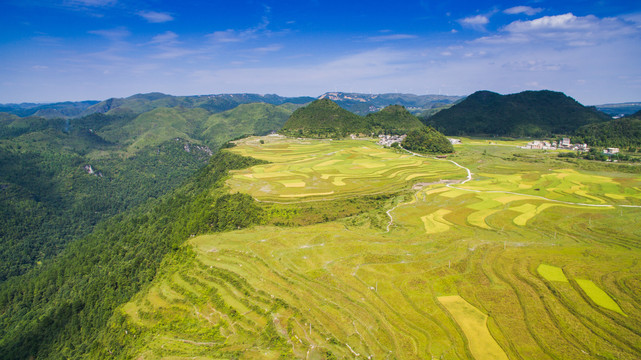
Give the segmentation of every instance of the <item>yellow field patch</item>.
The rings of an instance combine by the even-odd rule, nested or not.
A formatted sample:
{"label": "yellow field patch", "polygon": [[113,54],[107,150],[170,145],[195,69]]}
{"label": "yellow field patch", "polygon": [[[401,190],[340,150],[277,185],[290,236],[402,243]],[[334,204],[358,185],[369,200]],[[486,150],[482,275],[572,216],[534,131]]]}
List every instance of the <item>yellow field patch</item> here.
{"label": "yellow field patch", "polygon": [[568,282],[568,280],[564,273],[562,269],[558,267],[546,264],[540,264],[537,268],[537,272],[544,278],[549,281]]}
{"label": "yellow field patch", "polygon": [[467,217],[467,222],[471,225],[487,229],[491,229],[491,227],[486,223],[485,219],[491,215],[499,211],[498,209],[485,209],[474,212]]}
{"label": "yellow field patch", "polygon": [[449,198],[453,198],[470,193],[469,191],[460,190],[458,189],[450,188],[451,191],[442,193],[438,195]]}
{"label": "yellow field patch", "polygon": [[599,287],[591,280],[580,279],[576,279],[576,281],[581,288],[590,298],[594,303],[601,307],[614,311],[623,315],[625,315],[622,310],[616,302],[604,291]]}
{"label": "yellow field patch", "polygon": [[290,188],[303,188],[306,186],[305,182],[301,181],[291,180],[282,180],[277,182],[282,183],[285,187]]}
{"label": "yellow field patch", "polygon": [[618,194],[607,193],[603,195],[616,200],[625,200],[626,198],[626,196]]}
{"label": "yellow field patch", "polygon": [[346,178],[344,177],[335,177],[333,181],[332,182],[333,185],[340,186],[344,186],[347,184],[342,180]]}
{"label": "yellow field patch", "polygon": [[476,360],[503,360],[508,358],[503,350],[492,336],[487,327],[487,316],[475,307],[470,304],[461,297],[457,295],[445,296],[438,297],[438,301],[444,306],[454,319],[464,333],[468,341],[470,351]]}
{"label": "yellow field patch", "polygon": [[443,217],[452,211],[444,209],[440,209],[430,214],[422,217],[421,219],[424,225],[426,233],[430,234],[447,231],[453,224],[444,219]]}

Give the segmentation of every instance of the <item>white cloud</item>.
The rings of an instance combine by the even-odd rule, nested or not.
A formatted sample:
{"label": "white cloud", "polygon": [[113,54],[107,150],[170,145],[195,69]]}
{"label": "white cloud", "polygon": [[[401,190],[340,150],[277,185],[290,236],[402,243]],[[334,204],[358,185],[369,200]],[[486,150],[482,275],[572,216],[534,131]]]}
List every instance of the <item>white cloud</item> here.
{"label": "white cloud", "polygon": [[486,26],[489,22],[489,18],[487,16],[483,15],[475,15],[477,16],[473,16],[465,18],[459,20],[459,23],[463,26],[471,28],[478,30],[482,30],[485,29],[485,24]]}
{"label": "white cloud", "polygon": [[503,11],[505,14],[515,15],[516,14],[524,14],[532,16],[542,11],[544,9],[540,8],[533,8],[529,6],[516,6],[507,9]]}
{"label": "white cloud", "polygon": [[577,17],[571,13],[553,16],[545,16],[534,20],[526,21],[516,21],[505,27],[505,31],[514,32],[546,31],[553,30],[589,30],[599,25],[599,19],[592,15],[590,15],[583,17]]}
{"label": "white cloud", "polygon": [[153,11],[141,11],[137,14],[146,20],[151,23],[161,23],[168,22],[174,20],[173,16],[168,13],[165,13]]}
{"label": "white cloud", "polygon": [[599,18],[593,15],[578,17],[570,13],[560,15],[546,16],[526,21],[515,21],[502,28],[497,34],[479,38],[474,42],[489,44],[507,44],[530,43],[537,41],[545,42],[551,45],[576,47],[583,46],[591,46],[606,41],[611,41],[619,38],[641,33],[641,29],[624,20],[617,18]]}

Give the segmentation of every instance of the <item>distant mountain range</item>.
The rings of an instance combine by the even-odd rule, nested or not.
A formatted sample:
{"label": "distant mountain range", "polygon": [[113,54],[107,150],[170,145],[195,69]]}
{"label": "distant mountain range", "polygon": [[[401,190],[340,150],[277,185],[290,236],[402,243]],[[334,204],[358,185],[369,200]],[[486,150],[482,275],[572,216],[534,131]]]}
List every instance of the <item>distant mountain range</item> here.
{"label": "distant mountain range", "polygon": [[362,115],[378,111],[389,105],[402,105],[410,112],[417,115],[429,110],[453,104],[465,97],[461,96],[433,95],[420,95],[396,93],[378,94],[346,93],[342,92],[329,92],[320,96],[318,99],[328,99],[334,101],[343,108],[357,114]]}
{"label": "distant mountain range", "polygon": [[271,94],[264,95],[243,93],[237,94],[202,95],[192,96],[175,96],[154,92],[155,93],[138,94],[125,98],[112,98],[102,101],[63,102],[46,104],[27,103],[17,104],[0,104],[0,112],[10,113],[21,117],[32,116],[37,116],[50,119],[57,118],[75,118],[97,113],[110,113],[128,111],[139,114],[161,107],[203,108],[211,112],[220,112],[232,109],[241,104],[256,103],[263,103],[275,105],[280,105],[288,103],[296,105],[306,104],[318,99],[330,99],[345,109],[360,115],[376,112],[389,105],[402,105],[416,115],[428,110],[451,104],[463,98],[459,96],[396,94],[366,94],[335,92],[325,93],[317,98],[311,97],[283,97]]}
{"label": "distant mountain range", "polygon": [[[284,97],[272,94],[263,95],[246,93],[185,96],[174,96],[156,92],[143,94],[138,94],[125,98],[112,98],[102,101],[92,100],[73,102],[0,104],[0,112],[10,113],[21,117],[32,116],[37,116],[49,119],[58,118],[75,118],[97,113],[128,111],[138,114],[160,107],[168,107],[203,108],[211,112],[219,112],[231,109],[241,104],[254,103],[265,103],[275,105],[280,105],[288,103],[299,105],[307,104],[317,99],[330,99],[343,108],[359,115],[364,115],[378,111],[389,105],[402,105],[413,114],[426,117],[463,100],[466,96],[432,95],[420,95],[397,93],[373,94],[338,92],[328,92],[316,98],[307,96],[297,97]],[[626,102],[628,103],[595,105],[597,109],[611,116],[625,116],[641,110],[641,102]]]}

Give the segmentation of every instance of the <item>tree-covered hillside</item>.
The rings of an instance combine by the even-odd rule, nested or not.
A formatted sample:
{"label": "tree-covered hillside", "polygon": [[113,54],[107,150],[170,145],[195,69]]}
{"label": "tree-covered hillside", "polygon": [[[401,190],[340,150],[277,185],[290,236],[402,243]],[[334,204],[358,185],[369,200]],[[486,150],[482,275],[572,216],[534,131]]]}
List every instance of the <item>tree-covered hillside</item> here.
{"label": "tree-covered hillside", "polygon": [[316,138],[341,138],[353,134],[362,134],[366,135],[377,134],[394,134],[405,133],[410,130],[423,127],[419,120],[402,106],[396,105],[389,106],[379,112],[370,114],[364,117],[352,113],[342,108],[334,102],[326,98],[312,103],[295,111],[287,121],[281,130],[281,134]]}
{"label": "tree-covered hillside", "polygon": [[431,127],[423,127],[409,132],[401,144],[402,147],[408,150],[419,153],[428,154],[437,154],[450,153],[454,151],[453,146],[445,136]]}
{"label": "tree-covered hillside", "polygon": [[608,147],[617,147],[626,149],[631,148],[637,148],[641,147],[641,111],[634,114],[618,119],[611,120],[606,122],[586,125],[581,127],[577,130],[573,139],[574,142],[584,142],[591,146]]}
{"label": "tree-covered hillside", "polygon": [[44,261],[42,265],[23,276],[11,278],[0,286],[0,359],[61,358],[76,358],[85,356],[92,350],[107,352],[97,341],[113,311],[154,278],[156,269],[166,254],[177,250],[179,245],[192,234],[241,228],[260,221],[261,211],[247,194],[228,195],[222,188],[226,172],[260,163],[259,161],[222,151],[212,158],[208,166],[202,169],[176,191],[104,222],[88,237],[72,243],[55,259]]}
{"label": "tree-covered hillside", "polygon": [[395,134],[405,134],[412,130],[424,127],[418,118],[410,113],[406,108],[400,105],[391,105],[377,112],[368,114],[365,118],[366,124],[374,133]]}
{"label": "tree-covered hillside", "polygon": [[247,134],[265,134],[279,129],[292,111],[288,106],[278,106],[262,103],[241,105],[229,111],[214,114],[203,108],[159,108],[140,114],[123,109],[106,114],[98,113],[75,119],[46,119],[34,116],[22,118],[9,114],[0,115],[0,282],[23,273],[43,261],[56,255],[70,242],[89,233],[97,223],[175,188],[197,169],[205,165],[212,152],[229,140]]}
{"label": "tree-covered hillside", "polygon": [[448,109],[443,110],[426,119],[425,122],[442,132],[449,135],[492,135],[522,137],[531,136],[541,137],[556,134],[570,134],[583,125],[607,121],[609,117],[593,108],[585,107],[563,93],[544,90],[545,91],[529,91],[508,95],[502,95],[487,91],[479,91],[469,96],[464,100]]}

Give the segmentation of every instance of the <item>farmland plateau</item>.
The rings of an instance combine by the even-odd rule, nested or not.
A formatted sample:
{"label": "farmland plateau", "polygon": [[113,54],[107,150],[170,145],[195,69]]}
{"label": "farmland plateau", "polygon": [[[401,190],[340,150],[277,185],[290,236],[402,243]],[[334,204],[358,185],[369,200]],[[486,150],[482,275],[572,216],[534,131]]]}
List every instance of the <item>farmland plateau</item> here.
{"label": "farmland plateau", "polygon": [[[100,341],[107,350],[118,348],[122,358],[157,359],[286,359],[329,359],[346,358],[395,359],[637,359],[641,357],[641,229],[641,177],[638,172],[623,172],[614,164],[595,167],[559,159],[554,153],[518,149],[519,142],[464,139],[447,158],[424,156],[378,145],[372,140],[314,140],[269,136],[243,138],[227,151],[267,162],[229,173],[225,183],[226,191],[250,195],[267,214],[259,226],[191,237],[175,254],[164,259],[155,279],[116,311]],[[327,216],[299,226],[284,225],[269,218],[294,218],[308,210],[330,215],[362,198],[372,199],[371,205],[342,216]]]}

